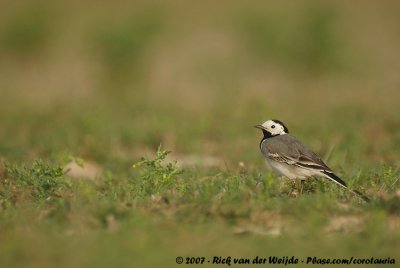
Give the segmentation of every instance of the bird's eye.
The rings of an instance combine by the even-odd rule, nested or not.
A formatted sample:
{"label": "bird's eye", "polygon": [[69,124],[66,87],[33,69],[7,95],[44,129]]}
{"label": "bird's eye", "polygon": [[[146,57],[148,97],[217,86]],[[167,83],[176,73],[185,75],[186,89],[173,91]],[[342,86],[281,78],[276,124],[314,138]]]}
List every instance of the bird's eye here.
{"label": "bird's eye", "polygon": [[271,128],[275,128],[275,125],[272,125]]}

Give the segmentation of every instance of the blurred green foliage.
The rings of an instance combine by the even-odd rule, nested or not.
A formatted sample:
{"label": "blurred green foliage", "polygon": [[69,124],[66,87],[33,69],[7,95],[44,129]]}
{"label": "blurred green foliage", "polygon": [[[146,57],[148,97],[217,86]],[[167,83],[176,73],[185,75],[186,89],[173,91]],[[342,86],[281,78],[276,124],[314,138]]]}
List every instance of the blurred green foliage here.
{"label": "blurred green foliage", "polygon": [[52,34],[52,31],[54,26],[53,14],[50,9],[43,5],[29,4],[28,5],[19,10],[12,16],[6,17],[0,27],[0,54],[12,54],[15,56],[27,56],[39,51],[44,50],[46,43]]}
{"label": "blurred green foliage", "polygon": [[162,25],[162,20],[160,12],[152,11],[147,11],[143,14],[137,15],[117,21],[104,21],[93,30],[91,43],[93,44],[93,51],[103,64],[106,70],[106,74],[113,83],[117,82],[121,80],[126,80],[128,75],[133,75],[132,69],[142,69],[144,63],[142,59],[146,53],[151,53],[151,51],[147,51],[151,45],[155,35],[160,32]]}
{"label": "blurred green foliage", "polygon": [[329,71],[333,70],[343,64],[343,49],[342,45],[344,37],[339,35],[335,26],[336,19],[335,10],[329,7],[323,7],[318,5],[305,8],[303,13],[294,17],[286,16],[281,16],[272,12],[267,12],[253,11],[254,14],[246,14],[242,28],[244,37],[243,40],[248,42],[249,52],[253,53],[265,61],[273,60],[277,64],[292,68],[296,71],[301,71],[305,73],[310,73]]}

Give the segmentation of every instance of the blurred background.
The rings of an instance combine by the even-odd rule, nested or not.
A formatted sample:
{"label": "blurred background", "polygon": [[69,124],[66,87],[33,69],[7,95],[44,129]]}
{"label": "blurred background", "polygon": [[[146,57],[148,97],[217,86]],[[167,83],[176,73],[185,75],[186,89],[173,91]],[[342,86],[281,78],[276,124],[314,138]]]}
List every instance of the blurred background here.
{"label": "blurred background", "polygon": [[400,87],[400,3],[396,1],[300,1],[291,2],[261,1],[232,2],[228,1],[203,1],[199,2],[177,1],[58,1],[41,0],[37,1],[0,1],[0,158],[7,161],[29,161],[36,158],[56,158],[72,155],[91,160],[111,169],[130,164],[142,155],[155,151],[160,143],[166,148],[172,150],[182,165],[219,166],[236,166],[240,161],[249,166],[260,166],[264,161],[257,150],[261,134],[252,126],[272,117],[285,122],[289,129],[327,159],[331,166],[349,169],[384,163],[398,164],[400,153],[400,117],[399,113]]}

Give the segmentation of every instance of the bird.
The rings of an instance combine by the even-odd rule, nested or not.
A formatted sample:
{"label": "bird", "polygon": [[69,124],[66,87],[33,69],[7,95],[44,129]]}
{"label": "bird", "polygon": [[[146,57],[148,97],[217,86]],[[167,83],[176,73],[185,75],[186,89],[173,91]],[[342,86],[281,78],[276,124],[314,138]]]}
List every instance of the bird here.
{"label": "bird", "polygon": [[259,145],[261,152],[273,170],[282,175],[292,180],[299,179],[301,183],[300,195],[303,193],[304,183],[305,180],[315,176],[326,178],[351,192],[367,202],[370,199],[357,190],[353,190],[348,187],[346,182],[336,175],[321,159],[315,152],[310,149],[298,139],[294,136],[290,134],[288,129],[283,122],[274,119],[272,120],[268,120],[261,124],[253,126],[263,131],[263,136]]}

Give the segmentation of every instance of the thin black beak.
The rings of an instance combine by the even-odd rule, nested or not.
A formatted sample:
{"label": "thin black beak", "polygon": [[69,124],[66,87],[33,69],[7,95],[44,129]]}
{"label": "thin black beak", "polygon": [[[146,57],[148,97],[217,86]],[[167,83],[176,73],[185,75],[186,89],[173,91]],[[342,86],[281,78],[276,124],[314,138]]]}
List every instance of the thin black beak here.
{"label": "thin black beak", "polygon": [[262,130],[265,128],[261,125],[255,125],[254,127]]}

